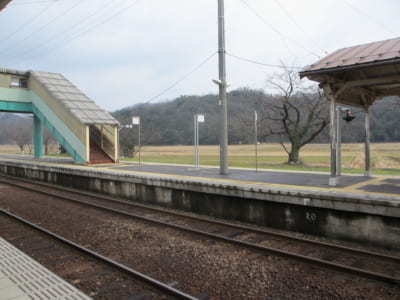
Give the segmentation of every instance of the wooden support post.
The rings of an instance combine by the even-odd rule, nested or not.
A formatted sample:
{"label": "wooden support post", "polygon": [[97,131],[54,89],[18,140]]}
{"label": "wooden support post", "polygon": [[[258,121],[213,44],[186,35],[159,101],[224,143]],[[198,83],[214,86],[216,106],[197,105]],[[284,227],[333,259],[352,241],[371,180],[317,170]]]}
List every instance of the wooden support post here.
{"label": "wooden support post", "polygon": [[367,177],[371,177],[370,162],[370,113],[369,106],[366,106],[364,110],[365,112],[365,171],[364,176]]}
{"label": "wooden support post", "polygon": [[340,119],[341,107],[340,105],[336,105],[336,146],[337,144],[336,151],[336,174],[337,176],[341,176],[341,150],[341,124]]}
{"label": "wooden support post", "polygon": [[329,186],[338,186],[338,178],[336,172],[336,168],[337,146],[337,125],[336,104],[336,100],[334,94],[330,85],[326,83],[323,87],[326,96],[330,102],[330,127],[331,149],[331,159],[330,166],[331,166],[329,182],[328,181]]}

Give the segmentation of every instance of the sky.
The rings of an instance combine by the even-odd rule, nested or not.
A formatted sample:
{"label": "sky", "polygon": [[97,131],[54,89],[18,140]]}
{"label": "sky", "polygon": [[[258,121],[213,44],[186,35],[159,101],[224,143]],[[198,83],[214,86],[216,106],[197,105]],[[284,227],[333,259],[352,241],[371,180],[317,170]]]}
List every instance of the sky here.
{"label": "sky", "polygon": [[[182,95],[218,94],[218,88],[211,80],[218,77],[218,0],[13,0],[0,14],[0,67],[25,71],[35,70],[59,73],[63,75],[104,109],[110,112],[140,103],[154,103],[172,100]],[[393,0],[225,0],[225,25],[227,81],[230,85],[229,90],[244,88],[268,90],[267,77],[282,71],[280,65],[302,68],[341,48],[399,37],[400,31],[400,1]]]}

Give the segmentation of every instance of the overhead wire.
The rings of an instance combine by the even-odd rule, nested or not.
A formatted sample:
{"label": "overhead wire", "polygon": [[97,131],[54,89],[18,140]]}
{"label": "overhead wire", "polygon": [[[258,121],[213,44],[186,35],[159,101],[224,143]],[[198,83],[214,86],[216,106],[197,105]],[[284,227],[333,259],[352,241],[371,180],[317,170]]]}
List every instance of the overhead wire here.
{"label": "overhead wire", "polygon": [[308,36],[309,40],[313,42],[316,47],[317,47],[326,54],[328,54],[328,51],[327,51],[319,45],[319,43],[314,40],[303,28],[289,13],[285,8],[280,2],[279,0],[274,0],[274,1],[284,13],[292,22],[301,32],[307,36]]}
{"label": "overhead wire", "polygon": [[300,47],[318,58],[321,58],[321,56],[313,51],[312,51],[301,44],[292,38],[288,36],[282,32],[270,23],[262,16],[251,6],[244,0],[239,0],[262,22],[262,23],[271,29],[275,32],[280,36],[285,39],[290,40],[295,43]]}
{"label": "overhead wire", "polygon": [[[85,16],[84,18],[77,22],[73,24],[67,29],[62,32],[57,32],[45,41],[38,41],[38,44],[32,47],[25,52],[25,56],[29,55],[33,54],[31,53],[39,50],[48,44],[55,40],[63,38],[64,36],[68,34],[77,27],[83,23],[94,17],[99,14],[102,10],[106,9],[106,8],[111,5],[116,1],[110,0],[105,4],[100,7],[90,14]],[[13,56],[16,58],[21,56],[17,54]]]}
{"label": "overhead wire", "polygon": [[48,3],[51,2],[55,2],[58,0],[38,0],[36,1],[32,1],[20,2],[16,2],[14,1],[10,3],[10,6],[27,5],[36,4]]}
{"label": "overhead wire", "polygon": [[[19,55],[15,55],[14,59],[11,63],[18,61],[30,59],[44,54],[63,46],[72,41],[80,37],[90,31],[97,28],[102,25],[110,21],[119,15],[127,11],[127,10],[141,1],[142,0],[136,0],[128,5],[123,7],[110,15],[109,11],[106,12],[108,17],[105,19],[98,21],[96,20],[83,28],[79,28],[66,40],[60,42],[62,43],[46,51],[42,51],[41,49],[55,40],[60,38],[67,34],[72,33],[69,31],[65,31],[61,34],[54,35],[49,39],[32,48],[25,52],[25,57]],[[104,6],[96,11],[88,17],[74,24],[71,28],[75,28],[86,21],[91,17],[93,17],[99,13],[99,11],[105,9],[105,7],[111,4],[115,4],[115,0],[114,1],[110,1]],[[32,52],[40,52],[35,55],[32,55]]]}
{"label": "overhead wire", "polygon": [[24,23],[15,30],[8,34],[6,37],[2,38],[1,37],[1,42],[3,43],[12,37],[17,33],[24,28],[29,24],[33,22],[40,16],[56,3],[57,2],[52,2],[52,3],[48,5],[42,10],[37,14],[35,15],[30,19]]}
{"label": "overhead wire", "polygon": [[146,104],[147,104],[153,101],[161,96],[186,79],[199,69],[205,64],[213,58],[217,53],[217,51],[215,51],[189,72],[184,75],[176,81],[166,88],[159,93],[143,103]]}
{"label": "overhead wire", "polygon": [[76,3],[66,10],[61,12],[61,13],[56,15],[49,21],[43,25],[38,29],[36,29],[29,33],[12,44],[4,49],[0,51],[0,54],[4,55],[4,54],[8,52],[6,51],[22,43],[24,43],[36,35],[51,24],[58,20],[62,17],[69,13],[72,10],[86,1],[87,0],[78,0]]}
{"label": "overhead wire", "polygon": [[[70,33],[72,31],[71,29],[77,28],[76,32],[74,34],[78,33],[83,30],[86,30],[89,26],[90,28],[93,24],[97,24],[97,20],[101,19],[110,15],[111,11],[106,7],[111,6],[115,7],[117,5],[114,3],[119,1],[112,0],[107,2],[106,3],[106,4],[102,6],[94,12],[69,28],[69,31],[66,33]],[[79,29],[79,25],[83,24],[86,22],[89,24],[84,25],[80,28]],[[133,2],[137,2],[139,0],[137,0]],[[90,19],[94,19],[93,21]]]}
{"label": "overhead wire", "polygon": [[392,30],[385,25],[362,10],[359,7],[355,6],[348,1],[347,0],[343,0],[346,5],[362,16],[364,16],[368,18],[371,21],[385,29],[388,33],[390,33],[395,36],[398,36],[398,33],[393,32]]}
{"label": "overhead wire", "polygon": [[94,23],[75,35],[72,39],[78,38],[79,37],[96,28],[99,26],[103,25],[106,23],[107,23],[116,17],[140,2],[141,0],[135,0],[135,1],[127,6],[122,8],[116,12],[112,14],[107,18],[98,23]]}
{"label": "overhead wire", "polygon": [[268,67],[278,68],[285,69],[301,69],[304,67],[300,67],[294,66],[290,67],[282,65],[271,64],[262,62],[260,62],[253,60],[241,57],[228,52],[226,52],[226,55],[246,62],[263,66]]}

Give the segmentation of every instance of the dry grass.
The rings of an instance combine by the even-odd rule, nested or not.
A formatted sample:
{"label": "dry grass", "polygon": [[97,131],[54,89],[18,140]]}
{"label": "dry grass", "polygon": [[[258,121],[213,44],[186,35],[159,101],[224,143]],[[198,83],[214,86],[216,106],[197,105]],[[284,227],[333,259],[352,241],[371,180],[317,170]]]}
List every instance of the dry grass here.
{"label": "dry grass", "polygon": [[18,153],[20,152],[20,148],[16,145],[0,145],[0,153],[5,153],[9,154],[14,153]]}
{"label": "dry grass", "polygon": [[[173,163],[182,164],[193,164],[193,146],[143,146],[141,153],[142,161],[147,162]],[[400,143],[379,143],[371,145],[371,161],[374,172],[379,169],[381,174],[400,174]],[[296,167],[289,167],[306,170],[328,170],[330,165],[330,144],[309,144],[302,148],[300,155],[303,165]],[[258,166],[261,168],[289,168],[285,164],[287,160],[287,155],[280,144],[262,144],[258,146]],[[357,171],[361,172],[364,167],[364,144],[342,144],[342,166],[349,171]],[[255,166],[255,145],[229,145],[229,162],[231,167],[249,167],[251,168]],[[200,148],[200,165],[219,165],[219,146],[215,145],[202,145]],[[0,145],[0,153],[6,153],[19,154],[21,149],[16,145]],[[53,154],[57,153],[57,145],[52,145],[51,151]],[[30,151],[26,148],[24,153],[28,154]]]}
{"label": "dry grass", "polygon": [[[193,146],[143,146],[141,156],[144,161],[180,163],[185,163],[189,164],[193,162]],[[400,171],[400,143],[380,143],[371,145],[371,157],[372,167],[378,169],[394,169]],[[320,168],[329,168],[330,164],[330,144],[309,144],[302,148],[300,155],[301,159],[304,163],[303,167]],[[280,144],[262,144],[258,146],[258,160],[261,167],[282,166],[287,160],[287,154]],[[364,144],[342,144],[342,158],[343,168],[356,169],[364,168]],[[230,145],[229,150],[230,165],[235,166],[254,166],[255,156],[255,145]],[[200,147],[200,164],[218,165],[219,146],[212,146],[206,145]]]}
{"label": "dry grass", "polygon": [[[0,153],[7,154],[20,154],[21,152],[21,151],[18,145],[0,145]],[[49,145],[49,151],[54,154],[57,153],[58,149],[58,145],[56,144],[53,144]],[[24,149],[25,154],[28,154],[30,150],[29,147],[25,146]],[[33,151],[32,149],[31,151]]]}

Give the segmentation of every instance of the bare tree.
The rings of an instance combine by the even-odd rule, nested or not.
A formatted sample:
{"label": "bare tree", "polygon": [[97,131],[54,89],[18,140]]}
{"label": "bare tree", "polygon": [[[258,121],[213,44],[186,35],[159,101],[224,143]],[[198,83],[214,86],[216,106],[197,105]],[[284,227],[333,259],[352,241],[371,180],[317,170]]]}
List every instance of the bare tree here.
{"label": "bare tree", "polygon": [[[15,142],[19,147],[22,153],[23,152],[26,145],[31,145],[32,143],[32,131],[30,127],[28,127],[26,123],[22,123],[16,128],[9,128],[9,135],[13,137],[13,139]],[[29,152],[31,152],[31,148],[28,148]]]}
{"label": "bare tree", "polygon": [[48,127],[44,127],[43,130],[43,138],[45,149],[45,153],[46,155],[49,154],[50,150],[49,148],[50,144],[55,144],[56,142],[56,140],[47,128]]}
{"label": "bare tree", "polygon": [[[318,134],[323,130],[328,123],[328,106],[323,95],[318,88],[304,87],[296,71],[284,66],[282,73],[271,76],[267,81],[268,86],[278,91],[278,95],[274,97],[262,106],[262,120],[266,126],[266,131],[265,135],[277,135],[281,136],[280,143],[288,155],[288,164],[296,164],[300,163],[300,148],[313,141]],[[285,145],[285,141],[290,142],[290,147]]]}

